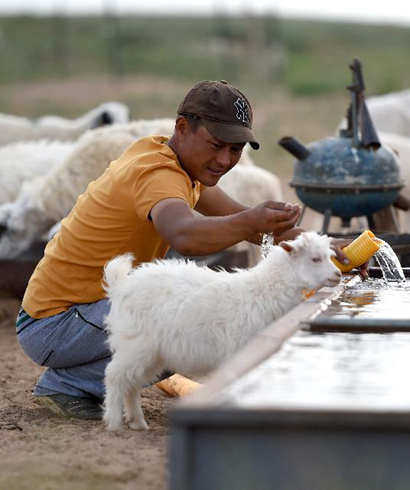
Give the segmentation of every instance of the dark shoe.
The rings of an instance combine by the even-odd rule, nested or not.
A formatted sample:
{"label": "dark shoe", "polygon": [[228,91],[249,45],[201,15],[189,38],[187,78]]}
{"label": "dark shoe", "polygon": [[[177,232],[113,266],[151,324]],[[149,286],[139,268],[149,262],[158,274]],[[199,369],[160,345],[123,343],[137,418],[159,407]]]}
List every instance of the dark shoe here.
{"label": "dark shoe", "polygon": [[101,402],[98,398],[92,397],[78,397],[62,394],[55,394],[51,395],[35,396],[35,399],[42,405],[48,408],[53,413],[66,418],[73,418],[87,420],[101,420],[103,415],[103,410],[101,406]]}

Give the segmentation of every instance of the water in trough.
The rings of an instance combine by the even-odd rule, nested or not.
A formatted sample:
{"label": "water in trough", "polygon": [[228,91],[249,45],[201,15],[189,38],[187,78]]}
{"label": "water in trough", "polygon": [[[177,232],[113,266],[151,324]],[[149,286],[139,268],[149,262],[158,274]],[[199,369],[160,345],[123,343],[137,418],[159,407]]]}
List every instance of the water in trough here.
{"label": "water in trough", "polygon": [[282,345],[281,350],[224,390],[222,398],[222,405],[249,408],[283,410],[291,409],[346,410],[372,411],[377,410],[394,412],[410,411],[410,387],[408,383],[410,338],[410,280],[405,278],[401,265],[392,249],[386,243],[376,258],[382,270],[383,278],[370,278],[363,282],[358,274],[344,277],[345,287],[341,295],[329,304],[326,310],[302,324],[302,329]]}

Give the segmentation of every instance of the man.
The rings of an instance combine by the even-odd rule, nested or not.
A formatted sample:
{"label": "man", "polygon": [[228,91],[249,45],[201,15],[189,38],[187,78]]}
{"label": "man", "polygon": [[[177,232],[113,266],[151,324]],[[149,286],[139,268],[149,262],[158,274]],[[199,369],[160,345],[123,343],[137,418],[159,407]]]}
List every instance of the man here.
{"label": "man", "polygon": [[[246,97],[236,88],[224,81],[217,82],[205,81],[194,86],[179,106],[174,135],[170,138],[159,136],[145,138],[134,143],[95,181],[91,183],[62,224],[61,232],[47,245],[44,258],[39,263],[28,285],[16,323],[18,339],[25,351],[35,362],[48,368],[37,383],[34,393],[38,401],[60,415],[88,419],[101,419],[101,404],[104,394],[104,370],[110,359],[106,338],[104,319],[110,308],[102,287],[103,267],[112,257],[131,251],[140,263],[163,257],[170,246],[183,255],[206,255],[223,250],[243,240],[260,243],[262,234],[273,233],[276,241],[293,238],[301,232],[295,226],[300,214],[300,206],[269,201],[250,209],[228,197],[217,185],[220,177],[236,165],[247,142],[255,149],[260,148],[252,129],[252,109]],[[158,373],[160,380],[171,373]],[[193,215],[194,208],[204,216]]]}

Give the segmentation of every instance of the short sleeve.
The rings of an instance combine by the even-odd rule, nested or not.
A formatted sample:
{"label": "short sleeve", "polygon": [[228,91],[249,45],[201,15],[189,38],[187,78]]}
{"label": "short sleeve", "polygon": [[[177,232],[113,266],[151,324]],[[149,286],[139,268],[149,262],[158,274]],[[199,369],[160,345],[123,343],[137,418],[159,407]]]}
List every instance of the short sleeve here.
{"label": "short sleeve", "polygon": [[143,220],[148,221],[150,212],[155,205],[160,201],[169,198],[178,198],[184,200],[192,208],[195,206],[196,202],[192,188],[192,184],[189,178],[182,169],[176,166],[163,164],[158,166],[152,165],[139,174],[134,187],[134,197],[135,207],[138,217]]}

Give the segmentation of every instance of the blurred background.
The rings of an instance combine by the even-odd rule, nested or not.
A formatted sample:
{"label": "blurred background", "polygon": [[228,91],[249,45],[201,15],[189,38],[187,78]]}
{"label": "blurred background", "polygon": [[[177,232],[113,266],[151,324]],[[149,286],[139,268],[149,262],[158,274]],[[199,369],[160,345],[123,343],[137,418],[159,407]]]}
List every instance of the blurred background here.
{"label": "blurred background", "polygon": [[0,0],[0,112],[35,118],[47,114],[77,117],[103,101],[114,100],[129,104],[133,119],[174,116],[180,100],[193,84],[202,79],[226,79],[244,91],[254,107],[255,131],[261,141],[261,150],[251,154],[256,163],[283,178],[285,197],[295,200],[286,184],[292,173],[292,158],[277,145],[277,140],[284,135],[294,135],[306,143],[333,134],[349,103],[347,87],[351,80],[350,64],[355,56],[362,61],[367,97],[410,88],[410,7],[391,0],[378,7],[373,3],[345,1],[337,5],[327,2],[237,0],[159,1],[144,2],[125,0],[64,0],[8,1]]}

